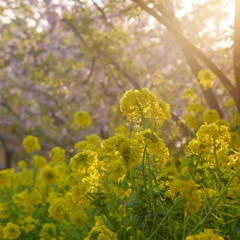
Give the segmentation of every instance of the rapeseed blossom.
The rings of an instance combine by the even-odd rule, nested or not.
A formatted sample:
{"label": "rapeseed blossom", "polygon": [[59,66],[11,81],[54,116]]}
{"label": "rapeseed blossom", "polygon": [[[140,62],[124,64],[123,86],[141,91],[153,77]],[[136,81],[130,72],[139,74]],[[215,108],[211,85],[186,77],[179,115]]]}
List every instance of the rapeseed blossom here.
{"label": "rapeseed blossom", "polygon": [[75,124],[80,128],[84,128],[90,126],[92,124],[92,120],[89,114],[85,111],[78,111],[80,112],[76,112],[74,115],[74,124]]}
{"label": "rapeseed blossom", "polygon": [[140,122],[144,124],[144,122],[152,121],[156,123],[161,125],[164,121],[165,117],[163,112],[155,95],[150,92],[147,88],[143,88],[140,90],[132,90],[132,89],[126,92],[123,97],[120,101],[120,109],[123,114],[127,116],[129,120],[135,123],[139,123]]}
{"label": "rapeseed blossom", "polygon": [[96,240],[94,239],[101,240],[112,240],[117,239],[118,234],[113,232],[104,225],[100,225],[102,226],[94,226],[91,230],[89,234],[85,240]]}
{"label": "rapeseed blossom", "polygon": [[26,152],[28,153],[32,153],[36,151],[40,150],[41,146],[40,148],[40,144],[38,138],[34,136],[30,135],[27,136],[27,137],[23,139],[23,146]]}
{"label": "rapeseed blossom", "polygon": [[185,91],[183,93],[183,94],[182,98],[185,99],[183,98],[188,98],[192,100],[196,99],[197,97],[196,93],[190,88],[189,88],[185,89]]}
{"label": "rapeseed blossom", "polygon": [[82,227],[82,226],[86,225],[89,220],[89,219],[88,215],[82,210],[80,209],[76,211],[75,211],[70,214],[70,219],[73,224],[78,227]]}
{"label": "rapeseed blossom", "polygon": [[40,178],[45,184],[49,184],[56,183],[57,179],[57,173],[55,169],[49,166],[45,166],[47,167],[42,168],[40,172]]}
{"label": "rapeseed blossom", "polygon": [[48,211],[51,217],[52,217],[56,220],[60,221],[64,219],[66,216],[67,215],[66,210],[66,205],[67,207],[65,199],[61,198],[62,197],[57,197],[55,198],[51,201],[50,207],[49,205]]}
{"label": "rapeseed blossom", "polygon": [[57,237],[56,234],[57,230],[56,229],[56,225],[52,223],[45,223],[42,227],[41,231],[39,235],[40,236],[40,240],[51,239],[57,239],[53,237]]}
{"label": "rapeseed blossom", "polygon": [[47,161],[43,156],[38,155],[34,155],[32,160],[33,162],[33,166],[37,168],[43,168],[45,165],[46,167]]}
{"label": "rapeseed blossom", "polygon": [[6,169],[4,170],[0,170],[0,188],[3,188],[9,185],[11,181],[12,177],[14,173],[14,169]]}
{"label": "rapeseed blossom", "polygon": [[126,126],[122,125],[120,126],[119,126],[115,128],[114,127],[114,131],[116,134],[119,133],[127,137],[129,134],[130,133]]}
{"label": "rapeseed blossom", "polygon": [[51,161],[55,163],[59,163],[64,162],[65,158],[65,156],[66,150],[60,147],[54,147],[51,151],[49,155],[51,157]]}
{"label": "rapeseed blossom", "polygon": [[19,222],[20,222],[21,229],[25,232],[28,233],[34,230],[36,226],[37,223],[39,223],[39,221],[35,219],[31,216],[30,215],[28,216],[22,216]]}
{"label": "rapeseed blossom", "polygon": [[[20,171],[14,174],[12,169],[0,171],[0,239],[36,238],[42,240],[63,240],[67,238],[71,239],[100,240],[158,238],[162,233],[165,240],[173,238],[191,240],[224,240],[212,228],[189,237],[190,233],[206,227],[213,227],[226,236],[231,233],[234,239],[238,238],[239,232],[231,230],[238,213],[239,185],[240,151],[238,128],[221,119],[211,110],[204,110],[200,103],[189,103],[187,118],[197,120],[190,123],[198,129],[201,123],[201,117],[205,114],[203,118],[204,124],[196,131],[194,139],[190,139],[185,150],[187,158],[181,150],[176,154],[169,153],[167,146],[179,139],[177,132],[166,131],[172,134],[170,140],[165,144],[161,136],[166,136],[159,126],[170,117],[169,105],[160,100],[147,90],[142,89],[138,91],[131,90],[123,102],[123,110],[127,110],[129,106],[124,105],[128,102],[133,104],[132,109],[136,114],[125,115],[131,120],[135,118],[137,124],[131,132],[124,126],[117,127],[113,136],[101,142],[100,136],[94,134],[88,135],[74,146],[77,152],[68,162],[65,150],[59,147],[54,147],[49,154],[51,158],[50,163],[41,155],[32,155],[30,164],[27,169],[26,161],[19,161]],[[159,108],[160,112],[154,113]]]}
{"label": "rapeseed blossom", "polygon": [[83,152],[78,153],[70,159],[70,166],[73,172],[75,172],[79,171],[83,173],[85,172],[87,167],[96,162],[97,162],[98,158],[98,154],[96,152],[87,150],[85,151],[81,151]]}
{"label": "rapeseed blossom", "polygon": [[186,210],[190,212],[190,213],[194,213],[198,212],[202,204],[203,200],[201,197],[202,193],[202,190],[198,190],[197,187],[200,185],[198,185],[192,180],[182,181],[184,180],[174,180],[170,187],[169,194],[170,195],[174,198],[176,198],[178,195],[187,199]]}
{"label": "rapeseed blossom", "polygon": [[220,119],[220,117],[219,113],[215,110],[205,110],[203,114],[203,122],[207,124],[210,124]]}
{"label": "rapeseed blossom", "polygon": [[100,137],[96,134],[91,134],[87,136],[86,135],[86,140],[88,144],[91,144],[97,147],[100,142]]}
{"label": "rapeseed blossom", "polygon": [[19,161],[18,163],[18,167],[21,169],[24,169],[28,166],[27,165],[26,161]]}
{"label": "rapeseed blossom", "polygon": [[6,226],[3,229],[3,238],[6,239],[17,239],[21,234],[21,233],[20,229],[18,225],[11,222],[8,222]]}
{"label": "rapeseed blossom", "polygon": [[214,233],[212,229],[204,229],[204,232],[200,232],[199,234],[193,236],[189,236],[185,239],[188,240],[224,240],[224,238],[220,236],[219,235]]}
{"label": "rapeseed blossom", "polygon": [[214,76],[211,71],[207,70],[202,70],[198,72],[198,76],[197,77],[201,85],[206,89],[210,88],[210,86],[211,88],[214,82],[213,80]]}

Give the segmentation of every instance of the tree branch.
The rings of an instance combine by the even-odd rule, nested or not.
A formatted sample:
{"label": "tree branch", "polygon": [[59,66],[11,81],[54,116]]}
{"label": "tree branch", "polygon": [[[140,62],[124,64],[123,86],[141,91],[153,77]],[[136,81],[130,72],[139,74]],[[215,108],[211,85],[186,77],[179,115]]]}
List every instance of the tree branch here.
{"label": "tree branch", "polygon": [[92,61],[92,62],[89,74],[88,75],[84,81],[81,83],[85,84],[88,83],[88,82],[94,71],[95,64],[96,58],[97,57],[93,56]]}
{"label": "tree branch", "polygon": [[232,97],[233,97],[236,103],[237,100],[237,94],[236,89],[229,79],[226,76],[214,63],[211,59],[210,59],[199,49],[189,40],[180,32],[179,33],[178,29],[163,17],[161,16],[156,12],[152,9],[147,6],[142,0],[131,0],[134,2],[143,10],[150,14],[152,16],[160,23],[164,25],[176,38],[179,43],[181,42],[181,43],[185,45],[200,59],[216,74],[221,82],[229,92]]}
{"label": "tree branch", "polygon": [[[116,62],[112,59],[107,56],[99,50],[98,51],[97,53],[104,57],[104,58],[109,60],[112,65],[129,80],[134,87],[134,88],[139,89],[141,89],[141,87],[135,79],[128,73]],[[78,31],[74,25],[66,19],[62,19],[62,21],[66,23],[74,32],[86,48],[90,53],[90,51],[88,45],[82,36]]]}
{"label": "tree branch", "polygon": [[239,112],[240,112],[240,0],[235,0],[235,11],[234,30],[234,48],[233,61],[235,78],[238,97],[235,101]]}
{"label": "tree branch", "polygon": [[[197,80],[199,81],[198,76],[198,72],[202,69],[195,55],[189,50],[187,45],[182,42],[179,42],[180,47],[181,47],[183,52],[190,67]],[[211,88],[210,88],[206,90],[201,86],[200,86],[205,99],[210,109],[216,109],[214,110],[218,111],[219,115],[223,118],[223,113],[217,100]],[[177,25],[178,29],[182,29],[181,28],[179,21],[175,18],[175,14],[171,12],[172,13],[169,13],[163,10],[164,9],[160,6],[157,6],[157,8],[163,16],[164,17],[170,22],[173,24]]]}

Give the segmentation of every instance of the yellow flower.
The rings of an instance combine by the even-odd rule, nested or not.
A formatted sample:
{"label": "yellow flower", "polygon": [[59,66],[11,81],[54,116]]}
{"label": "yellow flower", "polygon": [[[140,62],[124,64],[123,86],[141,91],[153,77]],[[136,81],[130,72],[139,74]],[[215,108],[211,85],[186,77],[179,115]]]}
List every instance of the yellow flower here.
{"label": "yellow flower", "polygon": [[17,239],[20,235],[21,234],[20,229],[18,225],[11,223],[13,222],[9,222],[8,221],[7,226],[4,227],[3,231],[3,235],[4,239]]}
{"label": "yellow flower", "polygon": [[185,180],[187,181],[179,180],[174,180],[171,186],[170,187],[170,196],[171,194],[174,199],[178,192],[180,196],[185,198],[187,199],[186,210],[192,213],[196,213],[200,208],[202,204],[203,200],[201,198],[202,190],[197,190],[198,185],[192,180]]}
{"label": "yellow flower", "polygon": [[124,153],[126,148],[128,148],[131,144],[130,140],[125,136],[119,133],[115,134],[117,135],[111,137],[107,139],[102,142],[102,150],[108,155],[112,155],[116,156],[120,155]]}
{"label": "yellow flower", "polygon": [[74,145],[74,147],[77,151],[78,153],[82,151],[89,145],[87,141],[85,139],[84,141],[78,142]]}
{"label": "yellow flower", "polygon": [[0,239],[4,238],[3,237],[3,232],[4,226],[0,225]]}
{"label": "yellow flower", "polygon": [[115,133],[119,133],[127,137],[129,135],[129,131],[126,126],[121,125],[121,126],[116,127],[114,130]]}
{"label": "yellow flower", "polygon": [[57,163],[62,162],[65,160],[65,155],[66,151],[63,148],[59,147],[54,147],[51,151],[49,155],[51,157],[52,161],[53,162]]}
{"label": "yellow flower", "polygon": [[57,220],[63,220],[65,218],[66,214],[66,203],[65,199],[59,197],[59,198],[52,199],[54,200],[52,201],[50,207],[49,205],[48,211],[53,218]]}
{"label": "yellow flower", "polygon": [[232,182],[228,188],[227,196],[233,199],[235,199],[239,197],[240,197],[240,193],[239,188],[240,178],[238,178],[236,177]]}
{"label": "yellow flower", "polygon": [[77,142],[74,146],[74,147],[77,151],[78,152],[82,152],[80,151],[86,150],[95,151],[96,149],[96,148],[100,142],[100,139],[98,135],[96,134],[91,134],[86,137],[86,140],[79,142]]}
{"label": "yellow flower", "polygon": [[77,185],[72,187],[72,198],[74,202],[78,202],[82,197],[84,195],[88,192],[89,186],[86,184],[81,182],[80,181]]}
{"label": "yellow flower", "polygon": [[85,237],[85,240],[90,240],[94,239],[101,240],[99,239],[104,240],[110,239],[112,240],[117,239],[117,233],[115,233],[110,230],[104,225],[100,225],[98,226],[94,226],[89,233],[86,239]]}
{"label": "yellow flower", "polygon": [[92,120],[89,114],[85,111],[78,111],[80,112],[76,112],[74,115],[74,125],[75,123],[78,127],[83,128],[90,126],[92,124]]}
{"label": "yellow flower", "polygon": [[39,235],[42,238],[39,240],[51,239],[51,240],[56,238],[52,238],[56,236],[56,226],[52,223],[45,223],[43,226]]}
{"label": "yellow flower", "polygon": [[21,169],[24,169],[28,166],[27,165],[26,161],[19,161],[18,163],[18,167]]}
{"label": "yellow flower", "polygon": [[167,121],[166,120],[171,118],[172,116],[170,112],[170,105],[166,103],[166,102],[161,99],[159,100],[158,101],[159,105],[162,110],[163,114],[164,113],[162,117],[163,117],[163,121]]}
{"label": "yellow flower", "polygon": [[200,153],[200,148],[201,142],[195,139],[191,140],[188,144],[186,151],[187,155],[196,154],[194,155],[199,155]]}
{"label": "yellow flower", "polygon": [[112,180],[116,181],[125,174],[126,174],[126,170],[127,170],[125,165],[124,164],[121,160],[119,160],[115,159],[117,160],[108,163],[107,166],[107,171],[110,173],[108,178],[110,179],[108,180]]}
{"label": "yellow flower", "polygon": [[88,215],[84,212],[82,210],[78,210],[76,211],[71,213],[70,215],[70,219],[73,224],[78,227],[84,226],[89,220]]}
{"label": "yellow flower", "polygon": [[213,230],[211,229],[204,229],[204,232],[200,232],[199,234],[193,236],[189,236],[185,239],[188,240],[209,240],[207,239],[212,240],[223,240],[225,239],[217,234],[214,234]]}
{"label": "yellow flower", "polygon": [[26,209],[28,209],[34,206],[35,205],[43,203],[43,198],[39,190],[35,189],[31,191],[30,190],[23,195],[25,195],[23,199],[22,204]]}
{"label": "yellow flower", "polygon": [[110,237],[109,236],[104,234],[105,233],[100,233],[97,239],[98,240],[110,240]]}
{"label": "yellow flower", "polygon": [[197,98],[197,96],[195,92],[190,88],[189,88],[185,89],[185,91],[183,93],[182,99],[183,98],[184,99],[185,98],[189,98],[193,100]]}
{"label": "yellow flower", "polygon": [[164,113],[163,112],[155,95],[150,92],[147,88],[143,88],[140,90],[132,90],[132,89],[126,92],[123,97],[120,101],[120,108],[121,112],[129,118],[129,120],[135,123],[139,123],[140,122],[145,123],[149,121],[154,123],[161,124],[163,123],[166,118]]}
{"label": "yellow flower", "polygon": [[203,190],[193,190],[192,192],[187,194],[186,197],[186,198],[188,201],[186,205],[186,210],[192,213],[195,213],[199,211],[197,210],[199,210],[201,206],[203,201],[201,197],[202,191]]}
{"label": "yellow flower", "polygon": [[42,156],[38,155],[34,155],[33,158],[33,163],[34,167],[38,168],[42,168],[47,164],[47,160]]}
{"label": "yellow flower", "polygon": [[30,135],[27,136],[27,137],[23,139],[23,146],[26,152],[28,153],[32,153],[36,151],[40,150],[41,147],[40,146],[38,138],[34,136]]}
{"label": "yellow flower", "polygon": [[186,125],[195,130],[197,130],[198,126],[199,122],[198,124],[198,119],[194,116],[190,114],[186,114],[183,118],[185,121]]}
{"label": "yellow flower", "polygon": [[210,124],[220,119],[220,117],[219,113],[215,110],[205,110],[203,114],[203,122],[209,124]]}
{"label": "yellow flower", "polygon": [[190,114],[195,114],[203,112],[204,108],[203,107],[200,103],[190,103],[187,108],[187,112]]}
{"label": "yellow flower", "polygon": [[207,70],[202,70],[198,72],[198,76],[197,77],[201,85],[206,89],[210,88],[213,84],[214,83],[213,78],[214,76],[211,71]]}
{"label": "yellow flower", "polygon": [[[7,209],[3,203],[0,203],[0,219],[4,219],[8,218],[9,213],[7,213]],[[0,238],[1,240],[1,236],[0,234]]]}
{"label": "yellow flower", "polygon": [[97,153],[92,151],[87,150],[76,154],[75,156],[70,159],[70,166],[73,172],[76,171],[78,171],[85,172],[85,169],[90,165],[98,161],[98,157]]}
{"label": "yellow flower", "polygon": [[38,222],[39,221],[35,219],[31,216],[27,216],[23,217],[20,221],[21,228],[24,232],[28,233],[33,230],[34,230],[36,222],[37,224]]}
{"label": "yellow flower", "polygon": [[235,147],[235,149],[240,147],[240,134],[236,132],[232,132],[230,133],[231,135],[231,144],[234,149]]}
{"label": "yellow flower", "polygon": [[86,136],[86,140],[88,144],[93,144],[91,145],[97,146],[100,142],[100,137],[96,134],[93,134]]}
{"label": "yellow flower", "polygon": [[11,181],[12,175],[13,177],[14,169],[6,169],[4,170],[0,170],[0,189],[1,187],[3,188],[9,185]]}
{"label": "yellow flower", "polygon": [[224,104],[225,107],[230,108],[236,105],[234,100],[235,99],[231,98]]}
{"label": "yellow flower", "polygon": [[43,168],[42,169],[40,173],[40,179],[46,184],[51,184],[56,183],[57,179],[57,173],[56,169],[53,168],[49,166],[47,166]]}

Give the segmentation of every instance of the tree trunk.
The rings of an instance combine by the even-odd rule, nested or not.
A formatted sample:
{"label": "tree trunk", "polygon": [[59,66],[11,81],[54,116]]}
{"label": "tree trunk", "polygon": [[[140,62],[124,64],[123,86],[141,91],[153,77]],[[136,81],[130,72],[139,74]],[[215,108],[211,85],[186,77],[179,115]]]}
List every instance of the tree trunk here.
{"label": "tree trunk", "polygon": [[5,168],[11,168],[12,159],[13,151],[12,150],[4,149],[5,155]]}

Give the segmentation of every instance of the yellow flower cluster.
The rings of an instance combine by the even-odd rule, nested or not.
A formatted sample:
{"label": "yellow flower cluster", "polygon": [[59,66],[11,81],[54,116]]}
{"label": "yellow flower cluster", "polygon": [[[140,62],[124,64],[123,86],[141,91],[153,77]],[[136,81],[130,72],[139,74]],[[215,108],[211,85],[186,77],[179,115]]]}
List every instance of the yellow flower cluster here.
{"label": "yellow flower cluster", "polygon": [[77,142],[74,146],[74,148],[78,151],[76,152],[80,152],[84,150],[88,150],[95,151],[100,142],[100,139],[98,135],[96,134],[93,134],[86,136],[85,140],[81,141],[82,142]]}
{"label": "yellow flower cluster", "polygon": [[203,122],[207,124],[210,124],[220,119],[220,117],[219,113],[215,110],[205,110],[203,114]]}
{"label": "yellow flower cluster", "polygon": [[56,162],[54,163],[60,162],[60,163],[65,161],[65,153],[66,153],[65,149],[63,149],[60,147],[54,147],[51,151],[49,155],[51,158],[52,162]]}
{"label": "yellow flower cluster", "polygon": [[78,111],[80,112],[76,112],[74,115],[74,124],[75,124],[80,128],[85,128],[91,125],[92,124],[92,120],[90,115],[85,111]]}
{"label": "yellow flower cluster", "polygon": [[189,236],[185,239],[188,240],[224,240],[224,238],[220,236],[219,235],[214,233],[212,229],[204,229],[204,232],[202,232],[196,235],[192,236]]}
{"label": "yellow flower cluster", "polygon": [[223,125],[218,125],[215,123],[213,123],[208,125],[206,124],[201,126],[199,130],[196,134],[197,138],[190,141],[186,149],[186,153],[189,155],[194,155],[194,154],[198,155],[201,153],[204,158],[209,161],[211,162],[214,167],[216,163],[215,158],[217,154],[220,166],[225,168],[227,164],[228,155],[229,151],[229,145],[231,141],[231,136],[229,132],[229,128],[227,126]]}
{"label": "yellow flower cluster", "polygon": [[39,168],[43,168],[45,165],[46,167],[47,161],[43,156],[38,155],[34,155],[32,160],[33,164],[34,167]]}
{"label": "yellow flower cluster", "polygon": [[170,187],[170,195],[172,195],[172,197],[176,197],[178,193],[179,195],[179,196],[187,199],[186,210],[190,212],[191,213],[197,213],[202,205],[203,199],[201,198],[202,190],[199,190],[197,189],[198,185],[192,180],[182,181],[184,180],[174,180],[171,186]]}
{"label": "yellow flower cluster", "polygon": [[214,82],[213,79],[214,76],[211,71],[207,70],[202,70],[198,72],[198,76],[197,77],[201,85],[206,89],[210,88],[210,86],[211,88]]}
{"label": "yellow flower cluster", "polygon": [[19,226],[11,222],[8,222],[6,226],[3,229],[3,238],[6,239],[16,239],[20,236],[21,232]]}
{"label": "yellow flower cluster", "polygon": [[186,125],[192,129],[197,130],[199,126],[199,119],[200,119],[203,112],[203,106],[199,103],[190,103],[188,106],[187,110],[187,114],[183,117],[184,120]]}
{"label": "yellow flower cluster", "polygon": [[40,179],[46,184],[52,184],[56,183],[58,174],[57,173],[56,169],[55,169],[50,166],[45,166],[47,167],[42,168],[40,172]]}
{"label": "yellow flower cluster", "polygon": [[40,144],[38,138],[34,136],[30,135],[27,136],[27,137],[23,139],[23,146],[26,152],[28,153],[32,153],[36,151],[40,150],[41,146],[40,148]]}
{"label": "yellow flower cluster", "polygon": [[[236,240],[238,236],[232,229],[239,214],[240,152],[239,133],[230,131],[232,127],[213,110],[204,110],[201,104],[195,103],[189,104],[185,120],[192,118],[196,120],[188,123],[197,129],[200,124],[199,120],[202,116],[205,124],[200,127],[194,138],[187,143],[186,151],[187,157],[181,150],[177,154],[170,152],[168,148],[179,136],[171,136],[172,140],[161,131],[160,125],[170,117],[169,105],[160,100],[147,89],[128,91],[121,101],[121,109],[128,118],[135,123],[131,132],[124,126],[120,126],[115,129],[115,134],[102,142],[99,136],[95,134],[88,135],[81,141],[75,144],[76,154],[69,159],[65,149],[58,147],[54,147],[49,154],[51,161],[40,155],[31,154],[29,164],[25,161],[19,161],[16,173],[12,169],[0,170],[0,239],[21,239],[60,240],[69,239],[102,240],[125,239],[155,239],[163,235],[166,240],[172,239],[201,240],[224,240],[210,228],[192,236],[187,236],[205,227],[215,227],[226,236],[231,233]],[[28,136],[23,141],[27,152],[32,153],[41,148],[36,137]],[[81,120],[82,114],[76,116],[79,127],[86,127],[92,121]],[[188,96],[195,95],[188,90]],[[167,142],[165,146],[164,140],[166,136]]]}
{"label": "yellow flower cluster", "polygon": [[[150,92],[147,88],[143,88],[140,90],[130,90],[125,93],[123,97],[120,101],[120,109],[123,114],[127,116],[129,120],[135,123],[137,123],[141,122],[143,124],[147,124],[150,120],[151,124],[153,122],[159,125],[160,124],[161,125],[167,117],[163,115],[165,115],[155,95]],[[167,105],[166,107],[165,105],[166,109],[168,109]]]}
{"label": "yellow flower cluster", "polygon": [[8,186],[10,183],[14,173],[14,169],[6,169],[4,170],[0,170],[0,188],[3,187],[1,188]]}
{"label": "yellow flower cluster", "polygon": [[185,89],[185,91],[183,93],[183,97],[181,98],[185,99],[183,98],[188,98],[192,100],[196,99],[197,97],[196,93],[190,88],[189,88]]}
{"label": "yellow flower cluster", "polygon": [[101,225],[103,226],[96,226],[92,228],[89,234],[85,240],[112,240],[117,239],[117,233],[112,232],[111,230],[106,227],[107,226]]}

